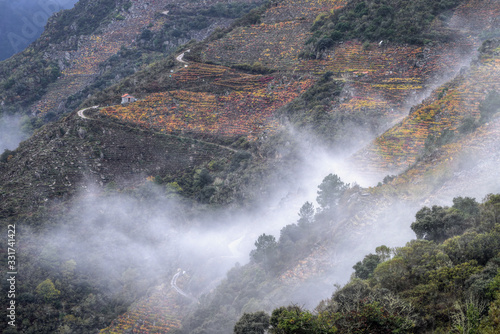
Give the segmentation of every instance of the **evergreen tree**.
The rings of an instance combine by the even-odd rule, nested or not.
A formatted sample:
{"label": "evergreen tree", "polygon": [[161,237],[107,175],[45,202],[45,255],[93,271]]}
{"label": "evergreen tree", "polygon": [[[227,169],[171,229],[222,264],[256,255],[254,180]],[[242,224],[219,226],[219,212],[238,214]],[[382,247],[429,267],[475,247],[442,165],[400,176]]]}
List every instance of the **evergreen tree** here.
{"label": "evergreen tree", "polygon": [[317,193],[318,194],[317,201],[322,209],[326,210],[335,208],[338,204],[340,198],[347,189],[349,189],[349,184],[344,183],[336,174],[330,174],[324,178],[322,182],[318,187],[319,189]]}

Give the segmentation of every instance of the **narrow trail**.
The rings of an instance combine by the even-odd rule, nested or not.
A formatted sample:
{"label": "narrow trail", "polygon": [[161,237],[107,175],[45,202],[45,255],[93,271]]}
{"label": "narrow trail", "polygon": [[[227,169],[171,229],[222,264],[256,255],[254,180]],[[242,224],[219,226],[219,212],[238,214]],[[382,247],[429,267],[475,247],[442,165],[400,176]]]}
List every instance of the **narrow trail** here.
{"label": "narrow trail", "polygon": [[175,289],[179,294],[195,302],[199,303],[199,301],[194,297],[186,293],[181,289],[177,286],[177,280],[181,275],[185,274],[185,271],[183,271],[179,269],[179,270],[172,278],[171,283],[171,287]]}
{"label": "narrow trail", "polygon": [[[173,137],[182,139],[189,140],[207,145],[215,146],[224,149],[229,150],[235,153],[239,152],[239,151],[230,147],[214,143],[208,142],[201,140],[188,137],[179,136],[177,135],[173,135],[162,133],[161,134],[161,135]],[[82,109],[78,111],[77,110],[77,114],[80,118],[90,120],[96,120],[85,116],[84,112],[90,109],[95,109],[99,108],[98,104],[97,106],[94,106]]]}
{"label": "narrow trail", "polygon": [[186,50],[188,51],[183,52],[176,57],[176,59],[177,61],[182,63],[187,64],[187,62],[183,60],[183,59],[185,52],[190,52],[190,50]]}
{"label": "narrow trail", "polygon": [[[223,145],[205,141],[203,140],[187,137],[183,137],[183,136],[160,133],[163,135],[177,138],[189,140],[207,145],[209,145],[228,150],[232,152],[237,153],[239,152],[239,150]],[[100,107],[98,106],[94,106],[79,110],[77,113],[79,117],[83,119],[92,120],[92,118],[86,117],[84,114],[84,112],[90,109],[96,109]],[[176,60],[181,63],[185,64],[189,63],[183,60],[184,55],[186,52],[190,52],[190,48],[177,56]],[[254,158],[256,156],[252,153],[251,153]]]}
{"label": "narrow trail", "polygon": [[100,107],[97,105],[95,106],[90,107],[83,109],[82,109],[77,112],[78,116],[82,118],[83,119],[87,119],[91,120],[91,118],[85,116],[84,113],[86,111],[90,109],[96,109]]}

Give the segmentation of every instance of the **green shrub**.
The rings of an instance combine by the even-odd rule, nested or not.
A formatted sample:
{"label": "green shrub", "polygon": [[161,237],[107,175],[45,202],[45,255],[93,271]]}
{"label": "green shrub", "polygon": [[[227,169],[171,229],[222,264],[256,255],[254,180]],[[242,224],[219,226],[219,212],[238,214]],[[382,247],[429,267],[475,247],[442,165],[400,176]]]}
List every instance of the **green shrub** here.
{"label": "green shrub", "polygon": [[434,20],[444,21],[450,19],[448,13],[465,0],[418,0],[410,1],[388,0],[355,0],[350,2],[344,7],[330,15],[318,15],[311,29],[314,33],[313,42],[317,51],[322,51],[332,46],[332,41],[357,39],[365,41],[377,42],[386,39],[396,42],[415,44],[423,44],[432,40],[446,40],[450,38],[445,31],[436,30],[439,25],[432,25]]}

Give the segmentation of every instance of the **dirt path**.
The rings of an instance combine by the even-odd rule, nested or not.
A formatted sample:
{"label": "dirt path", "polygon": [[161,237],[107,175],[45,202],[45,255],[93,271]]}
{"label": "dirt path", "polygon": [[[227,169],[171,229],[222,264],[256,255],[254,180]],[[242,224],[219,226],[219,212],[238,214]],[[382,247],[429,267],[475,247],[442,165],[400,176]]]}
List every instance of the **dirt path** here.
{"label": "dirt path", "polygon": [[[166,133],[161,133],[162,135],[174,137],[183,139],[190,140],[208,145],[210,145],[218,147],[224,149],[229,150],[235,153],[239,152],[239,151],[230,147],[214,143],[208,142],[202,140],[174,135],[164,134]],[[93,120],[94,119],[85,116],[84,112],[90,109],[96,109],[100,107],[98,105],[90,107],[86,108],[85,108],[78,111],[77,114],[80,118],[89,120]]]}
{"label": "dirt path", "polygon": [[83,119],[92,119],[87,117],[84,114],[85,111],[91,109],[96,109],[100,107],[97,105],[95,106],[90,107],[83,109],[82,109],[77,112],[78,116],[82,118]]}
{"label": "dirt path", "polygon": [[179,270],[172,278],[171,283],[171,287],[175,289],[179,294],[196,302],[198,302],[198,300],[192,296],[191,296],[186,293],[181,289],[177,286],[177,280],[181,275],[185,274],[185,271],[183,271]]}
{"label": "dirt path", "polygon": [[188,50],[178,55],[176,58],[177,61],[182,63],[187,64],[187,62],[183,60],[183,59],[185,52],[190,52],[190,50]]}

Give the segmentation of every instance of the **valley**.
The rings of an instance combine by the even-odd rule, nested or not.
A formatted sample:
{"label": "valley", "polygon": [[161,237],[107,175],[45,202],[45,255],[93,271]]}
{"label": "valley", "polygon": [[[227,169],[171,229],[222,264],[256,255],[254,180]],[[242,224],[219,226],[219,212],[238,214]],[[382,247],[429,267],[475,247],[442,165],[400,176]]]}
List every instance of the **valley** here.
{"label": "valley", "polygon": [[[387,38],[384,32],[369,27],[373,18],[388,30],[400,18],[393,0],[379,2],[355,0],[305,0],[175,3],[168,1],[79,1],[72,10],[53,15],[40,39],[21,53],[0,63],[0,113],[20,116],[29,138],[0,156],[0,224],[18,226],[21,290],[17,331],[2,323],[4,333],[234,333],[245,315],[270,314],[271,333],[294,333],[301,330],[286,327],[288,318],[326,333],[350,333],[366,312],[380,312],[373,324],[384,334],[396,329],[407,333],[456,332],[455,306],[466,301],[466,291],[482,298],[486,306],[474,328],[495,329],[497,296],[476,287],[496,285],[498,208],[500,147],[500,45],[498,31],[500,7],[494,0],[450,1],[433,7],[423,0],[420,7],[432,7],[432,19],[412,20],[420,25],[413,42]],[[428,227],[443,218],[444,240],[420,233],[416,224],[428,206]],[[470,237],[486,255],[460,253],[451,246]],[[407,285],[389,284],[395,273],[407,276]],[[425,283],[438,299],[426,302]],[[119,103],[123,94],[133,95],[138,101]],[[448,284],[456,270],[456,295]],[[338,36],[348,16],[353,24]],[[367,269],[371,254],[378,257],[373,268]],[[338,301],[353,288],[347,302]],[[91,13],[91,25],[81,23]],[[362,29],[356,26],[358,19],[366,22]],[[426,252],[426,261],[414,258]],[[390,305],[383,291],[396,302]],[[363,37],[344,39],[352,33]]]}

